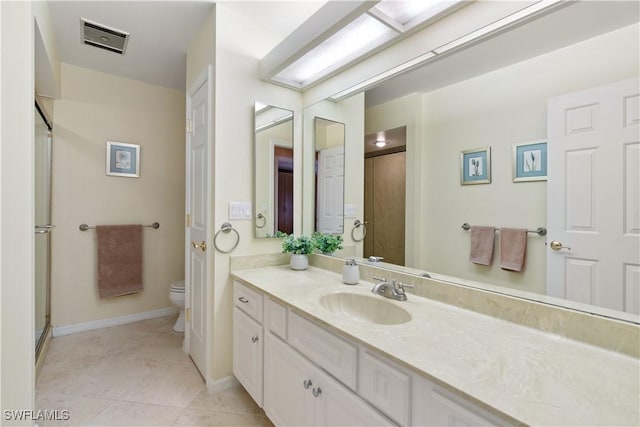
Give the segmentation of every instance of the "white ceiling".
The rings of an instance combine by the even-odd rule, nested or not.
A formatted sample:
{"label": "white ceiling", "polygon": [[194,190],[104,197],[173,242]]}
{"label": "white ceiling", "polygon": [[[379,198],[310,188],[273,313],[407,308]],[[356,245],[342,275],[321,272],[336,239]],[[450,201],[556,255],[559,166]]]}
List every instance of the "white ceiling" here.
{"label": "white ceiling", "polygon": [[[186,74],[186,54],[189,44],[213,7],[213,2],[205,0],[195,1],[181,0],[175,1],[62,1],[48,1],[62,62],[93,69],[184,91]],[[282,1],[226,1],[225,5],[251,17],[252,21],[283,38],[319,8],[326,1],[304,1],[300,2]],[[130,38],[125,56],[81,44],[80,23],[81,17],[89,20],[130,33]]]}

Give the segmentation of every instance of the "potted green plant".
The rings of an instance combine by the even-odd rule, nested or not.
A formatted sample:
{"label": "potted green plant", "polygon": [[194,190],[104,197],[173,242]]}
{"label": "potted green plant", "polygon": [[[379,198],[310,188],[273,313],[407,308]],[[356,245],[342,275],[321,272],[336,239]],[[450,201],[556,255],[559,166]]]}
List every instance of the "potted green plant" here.
{"label": "potted green plant", "polygon": [[314,245],[312,239],[307,236],[301,236],[297,237],[292,234],[285,237],[282,244],[283,253],[291,253],[290,267],[295,270],[305,270],[308,266],[308,255],[312,253],[314,249]]}
{"label": "potted green plant", "polygon": [[331,234],[327,233],[313,232],[312,239],[314,246],[324,254],[332,255],[336,250],[339,250],[343,248],[342,244],[343,240],[342,236],[338,234]]}

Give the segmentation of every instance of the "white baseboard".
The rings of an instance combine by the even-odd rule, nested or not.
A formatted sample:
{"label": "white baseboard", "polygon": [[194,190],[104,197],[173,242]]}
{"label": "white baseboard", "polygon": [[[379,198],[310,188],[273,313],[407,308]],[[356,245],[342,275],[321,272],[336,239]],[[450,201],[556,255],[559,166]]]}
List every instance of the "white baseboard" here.
{"label": "white baseboard", "polygon": [[234,388],[240,385],[240,384],[233,374],[229,376],[216,381],[210,380],[212,379],[207,379],[206,383],[207,389],[209,393],[213,393],[220,392]]}
{"label": "white baseboard", "polygon": [[166,316],[177,313],[177,308],[173,307],[167,307],[167,308],[133,314],[87,322],[73,325],[54,327],[52,333],[53,337],[61,336],[97,329],[120,325],[153,318]]}

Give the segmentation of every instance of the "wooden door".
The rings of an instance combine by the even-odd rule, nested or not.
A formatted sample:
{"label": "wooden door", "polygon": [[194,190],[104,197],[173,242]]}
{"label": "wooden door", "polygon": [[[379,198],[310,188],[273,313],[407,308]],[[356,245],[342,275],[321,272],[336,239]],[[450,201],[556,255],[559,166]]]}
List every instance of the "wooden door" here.
{"label": "wooden door", "polygon": [[[550,99],[548,109],[548,222],[547,289],[549,295],[617,310],[640,314],[640,86],[637,78]],[[558,242],[554,250],[552,241]]]}
{"label": "wooden door", "polygon": [[367,233],[364,243],[364,256],[368,257],[373,255],[383,257],[385,262],[401,265],[405,264],[405,212],[406,196],[405,192],[406,184],[406,152],[399,152],[365,159],[365,208],[364,217],[367,222]]}

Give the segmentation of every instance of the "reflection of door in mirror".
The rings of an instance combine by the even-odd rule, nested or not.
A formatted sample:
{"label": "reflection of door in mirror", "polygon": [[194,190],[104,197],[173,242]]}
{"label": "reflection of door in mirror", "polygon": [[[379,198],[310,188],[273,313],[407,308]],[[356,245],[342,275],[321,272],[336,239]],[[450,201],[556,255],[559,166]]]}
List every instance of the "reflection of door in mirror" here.
{"label": "reflection of door in mirror", "polygon": [[289,234],[293,233],[294,203],[293,181],[294,165],[293,134],[293,111],[259,103],[256,103],[255,118],[255,190],[254,197],[256,238],[275,237],[284,233]]}
{"label": "reflection of door in mirror", "polygon": [[406,197],[405,193],[406,181],[406,126],[365,136],[364,218],[368,225],[367,234],[364,240],[364,257],[374,256],[383,257],[385,262],[404,265],[405,259],[405,211]]}
{"label": "reflection of door in mirror", "polygon": [[344,233],[344,155],[345,125],[341,123],[317,117],[314,119],[315,131],[315,146],[317,163],[316,172],[316,221],[315,230],[322,233],[339,234]]}
{"label": "reflection of door in mirror", "polygon": [[275,162],[274,169],[276,172],[274,179],[276,189],[275,194],[276,200],[274,201],[276,208],[274,211],[276,218],[277,230],[284,233],[289,234],[293,233],[293,149],[289,148],[276,146],[274,151],[275,155]]}

